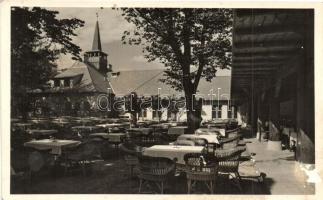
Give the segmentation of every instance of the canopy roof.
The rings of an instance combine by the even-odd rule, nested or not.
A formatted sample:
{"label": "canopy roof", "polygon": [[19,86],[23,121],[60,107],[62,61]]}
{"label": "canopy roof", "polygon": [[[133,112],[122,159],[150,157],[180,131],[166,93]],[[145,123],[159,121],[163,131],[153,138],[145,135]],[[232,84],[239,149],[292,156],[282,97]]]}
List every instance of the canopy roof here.
{"label": "canopy roof", "polygon": [[233,37],[233,51],[232,74],[232,97],[236,99],[240,98],[245,93],[253,89],[261,88],[265,87],[268,82],[278,74],[276,73],[282,73],[281,69],[289,62],[306,51],[311,51],[311,47],[308,47],[305,42],[308,37],[314,37],[309,33],[313,28],[313,9],[236,9],[234,12]]}

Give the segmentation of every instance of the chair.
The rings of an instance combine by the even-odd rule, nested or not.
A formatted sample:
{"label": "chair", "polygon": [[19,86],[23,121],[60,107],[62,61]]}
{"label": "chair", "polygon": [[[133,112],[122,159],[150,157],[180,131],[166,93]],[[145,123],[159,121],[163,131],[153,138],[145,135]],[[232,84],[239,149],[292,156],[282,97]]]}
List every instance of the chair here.
{"label": "chair", "polygon": [[235,137],[235,136],[239,135],[239,130],[241,129],[237,128],[232,130],[227,130],[225,133],[227,138]]}
{"label": "chair", "polygon": [[215,183],[218,173],[218,163],[216,162],[208,162],[204,156],[202,154],[198,153],[189,153],[184,156],[186,167],[187,184],[188,188],[188,194],[190,194],[193,186],[198,182],[204,182],[212,195],[214,192]]}
{"label": "chair", "polygon": [[49,151],[47,150],[41,151],[37,151],[33,150],[29,152],[29,154],[27,160],[29,171],[28,176],[29,174],[29,178],[30,184],[32,184],[32,180],[35,174],[40,172],[43,169],[49,166],[50,164],[53,160],[50,160],[53,158],[49,155]]}
{"label": "chair", "polygon": [[219,141],[220,143],[221,148],[224,149],[229,149],[237,147],[240,139],[240,135],[236,135],[238,136],[228,138],[224,138]]}
{"label": "chair", "polygon": [[195,146],[195,145],[194,141],[186,140],[178,140],[174,142],[174,145],[187,146]]}
{"label": "chair", "polygon": [[65,170],[64,174],[66,174],[68,169],[68,166],[72,166],[76,164],[80,166],[82,168],[82,172],[85,177],[86,173],[86,164],[90,164],[94,159],[101,159],[101,150],[100,152],[101,144],[100,146],[101,140],[98,139],[100,138],[94,138],[96,139],[92,139],[85,141],[77,147],[72,149],[66,150],[62,153],[64,153]]}
{"label": "chair", "polygon": [[215,151],[214,156],[215,160],[219,162],[219,173],[222,174],[226,174],[232,177],[240,191],[242,191],[241,184],[240,185],[241,178],[238,169],[239,169],[239,165],[241,154],[247,149],[244,147],[235,147],[237,148],[221,150],[223,149],[217,150]]}
{"label": "chair", "polygon": [[142,155],[143,147],[142,147],[130,142],[125,142],[120,145],[120,150],[125,153],[124,158],[126,165],[130,167],[130,172],[131,178],[133,175],[133,171],[134,167],[136,167],[139,163],[138,157]]}
{"label": "chair", "polygon": [[148,182],[152,182],[155,183],[159,190],[162,195],[164,192],[164,185],[168,179],[175,175],[175,162],[167,158],[143,156],[139,158],[139,174],[138,176],[140,180],[139,187],[139,193],[141,193],[142,185]]}

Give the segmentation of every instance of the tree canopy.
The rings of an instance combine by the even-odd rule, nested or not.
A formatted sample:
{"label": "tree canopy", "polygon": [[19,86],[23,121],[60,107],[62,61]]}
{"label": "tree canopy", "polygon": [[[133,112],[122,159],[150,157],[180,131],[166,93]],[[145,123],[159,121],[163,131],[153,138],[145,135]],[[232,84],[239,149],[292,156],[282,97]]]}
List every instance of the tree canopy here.
{"label": "tree canopy", "polygon": [[130,23],[135,25],[135,30],[126,30],[122,38],[123,42],[133,45],[143,45],[143,51],[148,61],[159,61],[165,65],[165,79],[161,80],[175,89],[185,91],[186,87],[193,89],[193,93],[195,93],[201,77],[209,81],[216,76],[216,72],[218,68],[228,68],[231,60],[230,54],[231,50],[232,11],[227,9],[174,9],[136,8],[124,8],[123,11],[124,18]]}
{"label": "tree canopy", "polygon": [[79,46],[73,43],[72,37],[76,35],[75,30],[84,25],[83,21],[75,18],[69,19],[59,19],[57,16],[58,12],[36,7],[31,8],[23,7],[13,7],[11,10],[11,69],[12,107],[23,113],[28,109],[28,99],[26,95],[27,90],[42,87],[56,71],[56,65],[55,61],[58,59],[60,54],[71,54],[73,59],[80,59],[79,54],[81,50]]}
{"label": "tree canopy", "polygon": [[84,22],[76,18],[68,19],[58,19],[57,16],[58,12],[36,7],[31,8],[23,7],[13,7],[11,11],[11,54],[12,86],[15,90],[23,90],[26,88],[33,88],[44,84],[52,73],[56,66],[55,62],[59,57],[60,54],[71,54],[73,59],[80,59],[79,55],[81,48],[72,42],[72,36],[76,36],[75,29],[83,26]]}
{"label": "tree canopy", "polygon": [[229,68],[231,60],[231,48],[232,10],[228,9],[212,9],[168,8],[122,8],[124,19],[135,25],[135,30],[126,30],[122,37],[123,44],[138,45],[142,45],[145,57],[149,62],[154,61],[160,62],[165,65],[164,76],[161,81],[169,85],[176,90],[184,90],[186,100],[186,104],[188,125],[192,125],[194,129],[198,127],[201,120],[199,104],[194,97],[196,93],[201,78],[211,81],[216,75],[217,69]]}

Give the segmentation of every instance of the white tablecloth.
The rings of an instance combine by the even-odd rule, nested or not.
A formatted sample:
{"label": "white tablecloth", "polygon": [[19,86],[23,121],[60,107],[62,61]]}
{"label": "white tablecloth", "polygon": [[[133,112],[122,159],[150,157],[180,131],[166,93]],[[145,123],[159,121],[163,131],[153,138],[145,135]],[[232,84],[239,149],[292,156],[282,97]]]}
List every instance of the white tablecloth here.
{"label": "white tablecloth", "polygon": [[77,146],[82,143],[80,141],[72,140],[55,140],[47,139],[43,139],[41,140],[34,140],[24,143],[24,146],[34,148],[38,150],[47,150],[51,149],[51,153],[54,154],[59,155],[62,153],[62,149],[64,148],[68,148]]}
{"label": "white tablecloth", "polygon": [[110,128],[119,127],[123,127],[124,125],[125,124],[117,123],[108,123],[106,124],[99,124],[95,126],[97,126],[105,128]]}
{"label": "white tablecloth", "polygon": [[35,129],[31,129],[27,131],[29,132],[28,133],[32,134],[33,135],[50,135],[54,134],[58,132],[57,130],[45,130]]}
{"label": "white tablecloth", "polygon": [[177,159],[177,163],[181,164],[185,164],[184,157],[185,154],[190,153],[202,153],[204,148],[205,147],[197,146],[182,146],[164,145],[154,145],[154,146],[147,148],[143,151],[143,155],[147,156],[156,157],[163,157],[167,158],[172,159],[172,160],[176,158]]}

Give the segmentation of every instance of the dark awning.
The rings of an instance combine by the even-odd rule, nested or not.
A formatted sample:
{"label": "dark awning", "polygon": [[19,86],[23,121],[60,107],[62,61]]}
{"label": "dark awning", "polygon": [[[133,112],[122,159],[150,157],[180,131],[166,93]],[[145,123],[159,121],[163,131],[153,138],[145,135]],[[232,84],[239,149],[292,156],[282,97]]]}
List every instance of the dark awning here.
{"label": "dark awning", "polygon": [[233,44],[232,77],[231,91],[233,99],[238,99],[253,89],[261,88],[277,74],[283,65],[296,57],[302,53],[306,47],[305,43],[307,30],[312,26],[311,20],[308,20],[310,16],[312,17],[313,10],[295,9],[237,9],[234,11]]}

